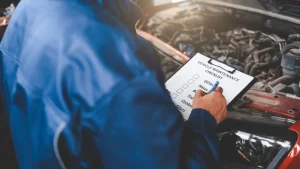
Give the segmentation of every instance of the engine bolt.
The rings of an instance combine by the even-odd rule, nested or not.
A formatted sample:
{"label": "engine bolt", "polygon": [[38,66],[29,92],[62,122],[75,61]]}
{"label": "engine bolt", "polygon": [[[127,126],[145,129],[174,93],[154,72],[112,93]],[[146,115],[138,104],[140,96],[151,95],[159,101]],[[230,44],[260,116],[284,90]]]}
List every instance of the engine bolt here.
{"label": "engine bolt", "polygon": [[292,110],[288,110],[289,115],[290,114],[294,114],[295,112]]}

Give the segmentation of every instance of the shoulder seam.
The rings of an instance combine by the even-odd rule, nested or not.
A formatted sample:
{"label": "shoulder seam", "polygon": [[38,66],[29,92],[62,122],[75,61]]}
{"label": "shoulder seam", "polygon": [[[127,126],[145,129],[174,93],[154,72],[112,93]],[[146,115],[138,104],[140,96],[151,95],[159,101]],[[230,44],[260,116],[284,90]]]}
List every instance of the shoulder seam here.
{"label": "shoulder seam", "polygon": [[9,52],[1,45],[0,44],[0,48],[1,52],[2,52],[7,55],[7,56],[11,58],[19,64],[19,60],[15,57]]}

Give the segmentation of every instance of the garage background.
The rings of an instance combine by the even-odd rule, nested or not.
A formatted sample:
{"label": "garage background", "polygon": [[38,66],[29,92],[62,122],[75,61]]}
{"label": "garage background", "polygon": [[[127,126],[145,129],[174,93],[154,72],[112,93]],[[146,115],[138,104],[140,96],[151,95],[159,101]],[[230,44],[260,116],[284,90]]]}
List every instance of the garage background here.
{"label": "garage background", "polygon": [[19,1],[20,0],[1,0],[0,4],[0,8],[4,8],[8,7],[11,3],[17,4]]}

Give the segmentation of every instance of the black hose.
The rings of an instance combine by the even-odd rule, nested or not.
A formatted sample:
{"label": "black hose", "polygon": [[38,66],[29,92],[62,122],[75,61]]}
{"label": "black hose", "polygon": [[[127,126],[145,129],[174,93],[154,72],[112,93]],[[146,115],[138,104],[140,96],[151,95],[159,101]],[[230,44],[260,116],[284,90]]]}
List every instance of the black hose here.
{"label": "black hose", "polygon": [[273,87],[279,84],[280,83],[287,84],[285,85],[291,84],[294,80],[294,78],[290,76],[286,75],[284,76],[282,76],[273,81],[268,84]]}
{"label": "black hose", "polygon": [[240,57],[241,51],[240,53],[241,49],[240,46],[236,41],[232,39],[230,42],[231,42],[234,47],[235,45],[236,51],[236,57],[235,55],[236,59],[240,60],[241,58]]}
{"label": "black hose", "polygon": [[250,71],[249,75],[254,76],[256,75],[257,71],[261,68],[265,67],[269,65],[268,63],[258,63],[253,66],[252,67]]}
{"label": "black hose", "polygon": [[300,42],[295,42],[297,43],[290,44],[284,47],[281,51],[281,52],[284,57],[286,53],[287,53],[292,49],[299,49],[300,47]]}
{"label": "black hose", "polygon": [[246,63],[249,63],[253,58],[254,53],[252,52],[253,53],[249,54],[246,60]]}
{"label": "black hose", "polygon": [[251,61],[249,64],[247,61],[247,65],[245,67],[244,73],[249,74],[249,72],[254,63],[254,61]]}
{"label": "black hose", "polygon": [[287,87],[289,87],[293,90],[293,94],[299,97],[300,97],[300,88],[297,84],[293,84],[289,86]]}

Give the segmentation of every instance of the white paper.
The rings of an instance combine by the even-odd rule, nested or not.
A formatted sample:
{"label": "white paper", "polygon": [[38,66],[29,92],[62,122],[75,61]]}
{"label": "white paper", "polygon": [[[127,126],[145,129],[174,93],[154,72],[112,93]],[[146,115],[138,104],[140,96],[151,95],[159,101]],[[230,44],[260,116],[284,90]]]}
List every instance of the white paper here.
{"label": "white paper", "polygon": [[[227,102],[227,105],[251,82],[254,78],[241,72],[236,71],[232,74],[227,71],[235,70],[230,67],[216,61],[212,61],[213,65],[207,62],[211,59],[207,57],[198,53],[185,65],[173,76],[165,83],[166,87],[170,93],[173,101],[179,110],[182,114],[185,120],[189,118],[192,108],[193,97],[196,91],[196,90],[200,89],[207,92],[212,88],[216,81],[219,81],[219,86],[223,88],[223,94]],[[224,70],[217,66],[220,66],[226,70]]]}

